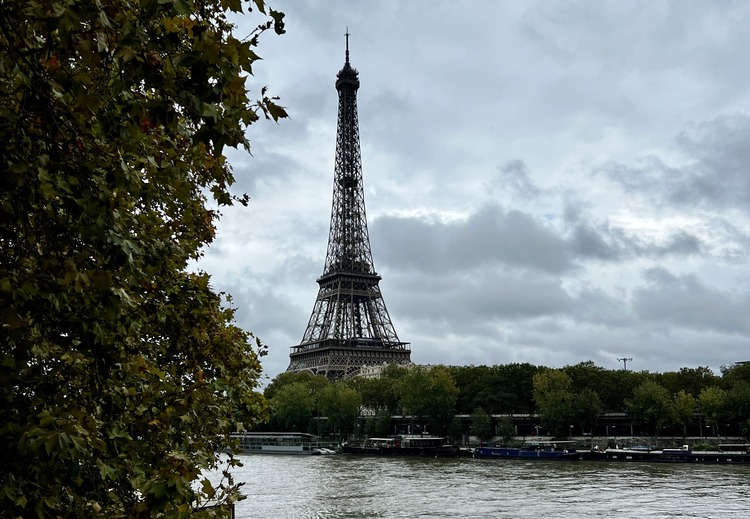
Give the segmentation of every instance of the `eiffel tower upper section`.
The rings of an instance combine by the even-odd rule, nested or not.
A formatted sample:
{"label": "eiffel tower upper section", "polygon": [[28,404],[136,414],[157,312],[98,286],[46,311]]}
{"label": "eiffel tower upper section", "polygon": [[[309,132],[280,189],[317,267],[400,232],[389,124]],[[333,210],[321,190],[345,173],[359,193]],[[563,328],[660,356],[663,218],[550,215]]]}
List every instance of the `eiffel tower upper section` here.
{"label": "eiffel tower upper section", "polygon": [[337,74],[336,88],[339,96],[333,199],[327,252],[323,274],[317,281],[320,287],[310,319],[300,344],[291,348],[289,371],[309,370],[335,380],[356,375],[361,367],[389,363],[410,364],[410,345],[399,340],[386,308],[379,286],[380,277],[374,269],[366,218],[356,96],[360,84],[357,71],[350,65],[347,33],[346,57],[344,66]]}

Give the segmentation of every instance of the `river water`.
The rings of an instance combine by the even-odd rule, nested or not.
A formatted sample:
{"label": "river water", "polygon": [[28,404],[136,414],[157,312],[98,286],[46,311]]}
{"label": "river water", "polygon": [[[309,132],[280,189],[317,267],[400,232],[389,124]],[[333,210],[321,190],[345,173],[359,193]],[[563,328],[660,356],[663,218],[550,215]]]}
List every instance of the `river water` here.
{"label": "river water", "polygon": [[237,519],[336,518],[579,518],[593,517],[622,518],[750,518],[750,465],[699,465],[630,463],[529,461],[507,460],[355,457],[346,455],[318,456],[245,455],[240,457],[245,466],[235,469],[236,480],[245,482],[243,489],[248,498],[236,505]]}

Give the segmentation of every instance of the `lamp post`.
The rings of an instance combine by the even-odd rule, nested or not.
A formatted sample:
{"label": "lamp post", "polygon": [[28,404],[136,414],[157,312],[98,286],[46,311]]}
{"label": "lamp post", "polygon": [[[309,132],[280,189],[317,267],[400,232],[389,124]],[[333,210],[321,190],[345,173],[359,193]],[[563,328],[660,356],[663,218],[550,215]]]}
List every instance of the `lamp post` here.
{"label": "lamp post", "polygon": [[623,362],[624,367],[624,371],[627,371],[627,363],[628,361],[632,361],[634,359],[631,357],[623,357],[616,359],[620,362]]}

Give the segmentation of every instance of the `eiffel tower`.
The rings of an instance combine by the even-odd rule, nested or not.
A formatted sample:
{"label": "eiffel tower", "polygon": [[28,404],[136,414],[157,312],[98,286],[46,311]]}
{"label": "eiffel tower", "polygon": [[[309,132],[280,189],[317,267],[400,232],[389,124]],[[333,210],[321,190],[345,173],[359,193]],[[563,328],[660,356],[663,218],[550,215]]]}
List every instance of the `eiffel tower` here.
{"label": "eiffel tower", "polygon": [[366,219],[356,97],[360,84],[357,71],[350,64],[347,31],[345,64],[337,75],[336,87],[339,97],[333,199],[327,254],[322,276],[317,279],[319,290],[312,313],[300,344],[291,348],[289,371],[295,372],[309,370],[333,380],[355,376],[363,366],[372,366],[386,363],[407,364],[411,363],[409,343],[400,341],[392,323],[379,288],[380,277],[374,269]]}

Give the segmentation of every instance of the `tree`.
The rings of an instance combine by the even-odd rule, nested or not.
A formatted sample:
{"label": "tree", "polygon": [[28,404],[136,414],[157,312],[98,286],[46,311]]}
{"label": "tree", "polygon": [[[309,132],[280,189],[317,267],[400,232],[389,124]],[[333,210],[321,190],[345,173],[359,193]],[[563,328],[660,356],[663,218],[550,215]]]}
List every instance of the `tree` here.
{"label": "tree", "polygon": [[315,406],[315,399],[308,386],[301,382],[293,382],[282,387],[276,392],[270,402],[272,417],[279,425],[286,429],[299,432],[306,431],[314,412]]}
{"label": "tree", "polygon": [[270,382],[263,392],[266,399],[271,400],[280,389],[286,385],[291,384],[296,382],[301,383],[307,387],[311,394],[315,395],[320,391],[332,383],[324,376],[320,375],[316,375],[309,371],[301,371],[299,372],[281,372]]}
{"label": "tree", "polygon": [[698,397],[698,407],[701,414],[705,418],[707,425],[713,425],[717,436],[720,434],[719,427],[719,421],[726,417],[726,408],[727,394],[725,390],[717,386],[712,386],[702,390]]}
{"label": "tree", "polygon": [[515,426],[511,417],[507,416],[504,416],[499,419],[498,424],[497,431],[497,435],[501,437],[504,444],[508,446],[516,435],[516,431]]}
{"label": "tree", "polygon": [[674,422],[674,409],[672,401],[666,389],[655,382],[647,380],[635,389],[631,398],[626,400],[626,407],[628,412],[636,422],[643,424],[652,434],[656,435],[661,428],[670,425]]}
{"label": "tree", "polygon": [[718,385],[721,381],[710,368],[702,366],[695,368],[683,367],[677,372],[667,372],[660,375],[656,381],[666,388],[672,394],[676,394],[682,390],[692,395],[698,395],[702,389],[715,385]]}
{"label": "tree", "polygon": [[727,417],[739,425],[740,429],[747,439],[750,437],[750,383],[738,379],[726,394],[725,406]]}
{"label": "tree", "polygon": [[329,385],[320,392],[318,399],[318,407],[321,415],[327,418],[334,431],[341,433],[349,433],[353,432],[355,420],[359,417],[362,404],[362,397],[354,388],[347,387],[345,383],[338,382]]}
{"label": "tree", "polygon": [[570,378],[564,371],[548,369],[533,376],[534,398],[541,417],[542,425],[554,435],[558,437],[567,437],[570,432],[570,427],[573,416],[573,396],[570,390]]}
{"label": "tree", "polygon": [[689,393],[681,389],[674,397],[673,402],[674,415],[675,423],[683,428],[682,429],[684,439],[687,435],[687,425],[693,420],[697,406],[695,398]]}
{"label": "tree", "polygon": [[238,499],[238,488],[231,480],[216,489],[206,480],[194,486],[202,471],[218,467],[217,447],[226,446],[235,412],[250,426],[266,417],[265,401],[256,391],[263,346],[233,324],[234,313],[211,287],[209,275],[188,269],[213,239],[218,212],[207,203],[222,206],[247,200],[230,194],[234,178],[223,153],[225,147],[249,146],[244,131],[261,116],[276,120],[287,115],[262,89],[258,103],[249,100],[245,82],[259,56],[255,52],[261,34],[271,29],[283,33],[283,16],[257,0],[245,7],[259,14],[259,27],[244,41],[233,37],[226,13],[242,9],[240,0],[201,2],[190,0],[3,0],[0,4],[0,206],[0,356],[0,442],[0,509],[9,517],[184,517],[211,498],[220,503]]}
{"label": "tree", "polygon": [[480,406],[479,408],[475,409],[471,417],[471,428],[473,435],[477,437],[481,441],[489,440],[493,435],[494,431],[491,416],[486,413]]}
{"label": "tree", "polygon": [[398,391],[401,403],[405,413],[413,415],[420,421],[429,418],[438,429],[446,429],[455,413],[455,406],[458,395],[458,390],[448,370],[441,366],[430,368],[415,366],[407,371],[398,384]]}
{"label": "tree", "polygon": [[603,406],[597,392],[589,388],[585,388],[575,395],[573,399],[573,421],[584,430],[592,431],[597,422],[599,416],[603,410]]}

